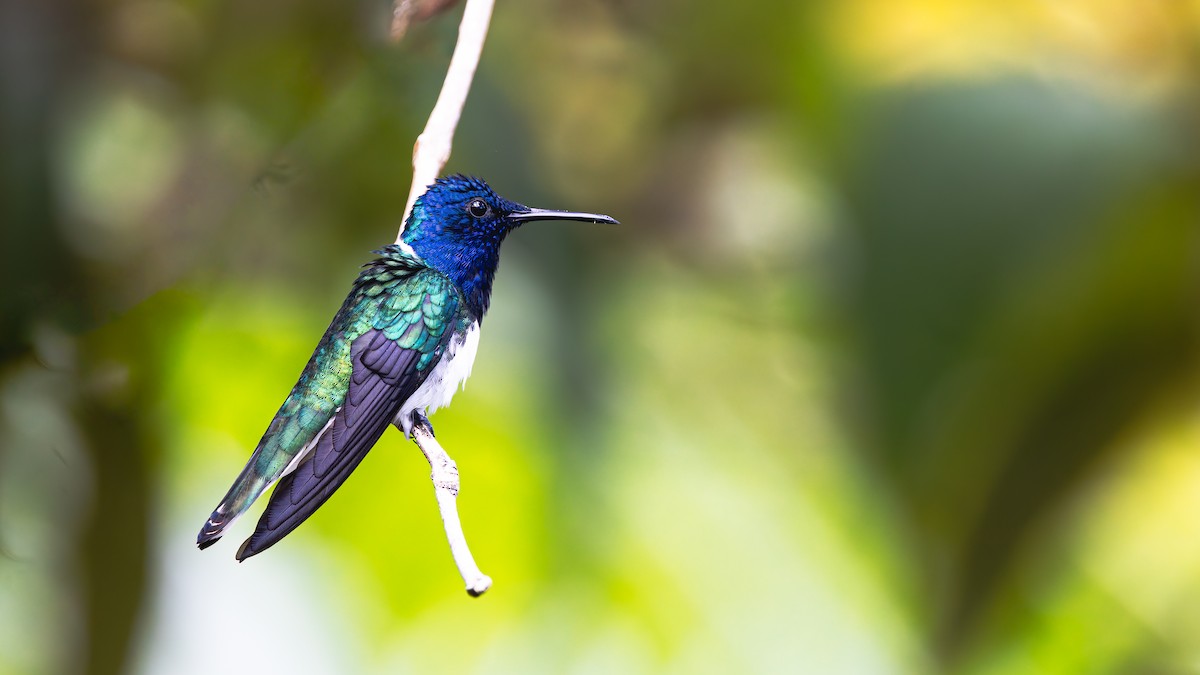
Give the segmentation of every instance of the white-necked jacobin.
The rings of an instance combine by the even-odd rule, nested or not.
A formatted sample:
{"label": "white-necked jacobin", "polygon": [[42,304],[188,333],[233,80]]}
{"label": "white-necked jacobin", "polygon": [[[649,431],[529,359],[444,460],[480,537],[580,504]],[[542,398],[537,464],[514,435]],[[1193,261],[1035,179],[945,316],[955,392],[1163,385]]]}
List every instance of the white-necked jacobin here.
{"label": "white-necked jacobin", "polygon": [[274,481],[279,481],[253,534],[241,545],[236,559],[243,560],[272,546],[303,522],[338,489],[391,423],[410,435],[413,425],[446,404],[469,375],[477,350],[480,324],[488,308],[502,240],[516,227],[533,220],[572,220],[614,224],[618,221],[604,215],[530,208],[501,198],[481,179],[458,175],[439,179],[416,201],[400,241],[375,252],[381,257],[366,265],[324,334],[292,390],[263,435],[249,461],[199,533],[197,543],[202,550],[216,542],[224,532]]}

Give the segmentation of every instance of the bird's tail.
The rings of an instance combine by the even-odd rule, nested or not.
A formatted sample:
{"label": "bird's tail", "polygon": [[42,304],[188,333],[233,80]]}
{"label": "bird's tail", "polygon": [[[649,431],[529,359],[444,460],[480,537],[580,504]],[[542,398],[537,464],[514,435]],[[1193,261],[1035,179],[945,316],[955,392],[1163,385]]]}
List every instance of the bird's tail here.
{"label": "bird's tail", "polygon": [[212,513],[197,536],[197,546],[202,550],[216,543],[222,536],[224,532],[237,518],[241,516],[272,482],[269,477],[257,472],[253,458],[239,475],[221,502]]}

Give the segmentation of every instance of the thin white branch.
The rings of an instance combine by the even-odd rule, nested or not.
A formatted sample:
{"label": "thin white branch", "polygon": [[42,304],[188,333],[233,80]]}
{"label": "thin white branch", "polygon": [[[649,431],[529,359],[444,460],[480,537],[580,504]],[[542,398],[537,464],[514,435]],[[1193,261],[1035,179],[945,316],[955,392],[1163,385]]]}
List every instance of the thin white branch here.
{"label": "thin white branch", "polygon": [[453,137],[479,60],[490,22],[494,0],[467,0],[459,30],[459,35],[439,97],[423,131],[414,143],[413,162],[413,180],[397,239],[398,244],[415,201],[438,176],[450,157]]}
{"label": "thin white branch", "polygon": [[[478,64],[490,22],[494,0],[467,0],[459,30],[459,35],[440,94],[424,129],[414,144],[412,184],[396,241],[400,244],[404,228],[416,200],[438,176],[450,157],[453,137]],[[412,427],[412,439],[422,451],[431,467],[431,478],[452,556],[471,596],[476,597],[490,589],[492,580],[480,571],[469,550],[458,515],[456,500],[460,485],[457,466],[434,437],[432,429],[426,421],[420,421]]]}
{"label": "thin white branch", "polygon": [[467,593],[477,598],[491,587],[492,579],[480,571],[468,547],[457,512],[456,499],[460,485],[457,466],[434,437],[432,429],[424,422],[417,422],[412,429],[412,438],[424,454],[431,467],[431,477],[447,537],[453,558],[466,585]]}

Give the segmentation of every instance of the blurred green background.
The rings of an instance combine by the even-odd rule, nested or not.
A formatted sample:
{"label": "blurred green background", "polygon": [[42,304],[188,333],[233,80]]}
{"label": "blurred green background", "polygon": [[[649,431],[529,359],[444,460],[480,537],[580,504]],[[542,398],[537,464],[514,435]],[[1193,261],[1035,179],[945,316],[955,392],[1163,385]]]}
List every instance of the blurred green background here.
{"label": "blurred green background", "polygon": [[470,386],[432,420],[462,472],[461,516],[476,557],[496,585],[483,599],[468,599],[450,560],[421,453],[391,430],[337,496],[275,550],[240,566],[232,558],[258,511],[209,552],[196,552],[193,537],[254,446],[371,249],[393,241],[410,181],[410,151],[440,88],[461,12],[457,7],[389,42],[389,3],[334,0],[4,0],[0,7],[0,673],[1169,673],[1200,672],[1200,245],[1200,2],[1180,0],[844,0],[840,3],[594,0],[502,0],[447,170],[483,175],[503,195],[531,205],[612,213],[621,227],[531,225],[510,237]]}

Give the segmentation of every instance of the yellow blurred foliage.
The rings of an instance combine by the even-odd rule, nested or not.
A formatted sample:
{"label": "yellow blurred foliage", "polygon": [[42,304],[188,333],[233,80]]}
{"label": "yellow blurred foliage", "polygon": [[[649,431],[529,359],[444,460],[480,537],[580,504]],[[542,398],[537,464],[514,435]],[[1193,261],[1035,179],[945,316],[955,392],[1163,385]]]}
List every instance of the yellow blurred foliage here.
{"label": "yellow blurred foliage", "polygon": [[866,78],[896,81],[926,77],[976,77],[996,71],[1021,71],[1052,78],[1076,78],[1101,88],[1117,88],[1143,95],[1157,94],[1189,84],[1187,78],[1197,56],[1194,42],[1200,29],[1200,3],[1195,0],[1010,0],[851,0],[834,4],[830,10],[832,40]]}

